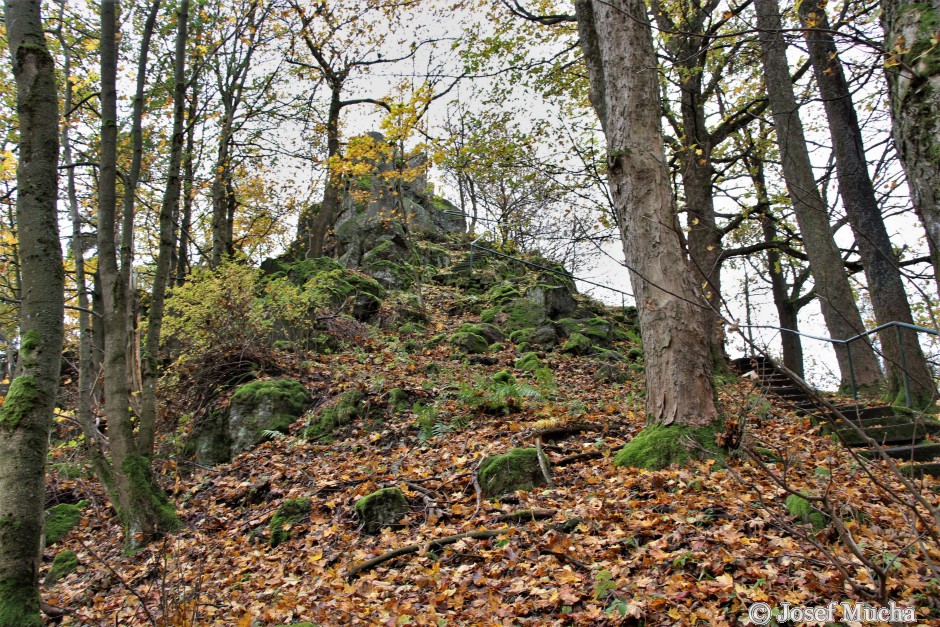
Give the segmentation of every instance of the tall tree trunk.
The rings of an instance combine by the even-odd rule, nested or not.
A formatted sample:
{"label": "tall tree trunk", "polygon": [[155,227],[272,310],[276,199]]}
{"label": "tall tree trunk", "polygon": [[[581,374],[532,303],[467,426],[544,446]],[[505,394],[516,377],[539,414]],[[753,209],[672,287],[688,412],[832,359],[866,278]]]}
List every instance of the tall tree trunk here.
{"label": "tall tree trunk", "polygon": [[[66,187],[72,231],[70,244],[75,268],[76,298],[78,307],[79,355],[79,396],[77,410],[77,417],[85,438],[85,444],[95,472],[106,485],[113,485],[109,464],[103,452],[103,448],[94,413],[94,386],[96,371],[93,356],[93,334],[84,255],[85,245],[76,187],[74,165],[71,149],[70,129],[71,121],[66,117],[62,126],[61,135],[62,161],[66,167],[67,182]],[[64,92],[64,111],[72,111],[73,99],[73,88],[71,78],[71,53],[60,28],[58,32],[63,56]],[[64,2],[60,11],[60,19],[64,10]]]}
{"label": "tall tree trunk", "polygon": [[924,2],[912,2],[908,0],[884,0],[880,3],[882,24],[885,32],[885,47],[889,54],[886,70],[891,106],[893,135],[906,176],[914,208],[923,222],[939,293],[940,289],[940,62],[937,44],[940,1]]}
{"label": "tall tree trunk", "polygon": [[138,449],[128,404],[126,339],[127,335],[127,292],[124,276],[118,268],[115,241],[116,222],[115,217],[117,167],[117,103],[116,74],[118,53],[116,44],[117,4],[114,0],[103,0],[101,4],[101,108],[102,122],[99,177],[98,249],[103,301],[105,337],[104,360],[105,402],[114,476],[114,494],[118,511],[124,523],[127,543],[133,547],[150,540],[178,523],[165,495],[153,482],[150,458]]}
{"label": "tall tree trunk", "polygon": [[167,183],[159,218],[159,234],[160,240],[151,296],[142,370],[142,411],[139,433],[139,451],[147,457],[152,457],[154,444],[157,407],[157,381],[159,374],[159,362],[160,340],[166,291],[168,285],[173,244],[174,227],[173,218],[179,205],[181,184],[180,173],[184,145],[185,90],[186,86],[185,65],[187,30],[189,11],[189,0],[181,0],[177,17],[178,26],[174,65],[174,115]]}
{"label": "tall tree trunk", "polygon": [[339,123],[342,106],[340,98],[341,83],[339,87],[334,87],[331,92],[331,101],[328,115],[327,132],[327,174],[323,200],[309,235],[307,257],[314,258],[322,256],[326,235],[337,215],[340,201],[339,178],[334,172],[330,162],[333,158],[339,154]]}
{"label": "tall tree trunk", "polygon": [[17,91],[17,111],[19,130],[16,212],[19,252],[21,261],[20,352],[16,376],[0,409],[0,625],[40,626],[38,581],[43,514],[45,461],[59,380],[63,335],[64,275],[56,209],[57,201],[58,130],[59,116],[54,62],[45,39],[38,1],[5,0],[5,22]]}
{"label": "tall tree trunk", "polygon": [[219,138],[218,156],[216,162],[211,192],[211,197],[213,210],[212,219],[212,245],[210,267],[217,267],[231,254],[232,250],[231,238],[228,234],[228,191],[230,187],[231,167],[231,159],[232,113],[226,112]]}
{"label": "tall tree trunk", "polygon": [[[839,187],[846,213],[854,232],[869,288],[869,293],[878,323],[883,324],[894,321],[912,323],[913,319],[899,270],[898,262],[882,218],[868,170],[861,131],[825,10],[816,0],[809,0],[799,5],[799,14],[819,91],[823,100],[834,149]],[[906,329],[900,333],[900,343],[894,328],[880,334],[888,371],[889,394],[900,399],[903,388],[903,372],[907,370],[913,402],[920,407],[931,401],[935,394],[933,379],[915,333]]]}
{"label": "tall tree trunk", "polygon": [[177,251],[176,276],[176,285],[181,286],[185,282],[185,278],[189,268],[189,245],[194,193],[194,180],[195,120],[198,107],[198,96],[196,92],[197,81],[193,80],[193,93],[189,103],[187,115],[186,147],[183,168],[183,196]]}
{"label": "tall tree trunk", "polygon": [[[771,106],[785,181],[804,244],[823,316],[830,334],[834,339],[846,339],[863,332],[864,325],[852,292],[839,250],[833,238],[827,206],[818,190],[805,139],[786,57],[786,42],[783,37],[779,9],[776,0],[755,0],[755,5],[766,87]],[[852,354],[856,383],[861,386],[877,386],[884,381],[873,347],[863,339],[852,346]],[[850,369],[847,350],[840,345],[835,348],[843,389],[850,385]]]}
{"label": "tall tree trunk", "polygon": [[701,311],[706,305],[693,284],[690,268],[682,250],[663,145],[657,67],[645,3],[640,0],[579,0],[576,5],[581,43],[588,67],[592,101],[607,138],[610,185],[621,227],[625,256],[636,298],[646,361],[647,399],[647,420],[654,425],[706,426],[717,418],[707,329]]}
{"label": "tall tree trunk", "polygon": [[[788,293],[786,280],[781,265],[781,253],[775,248],[768,248],[766,253],[768,272],[770,279],[772,296],[778,313],[779,327],[797,332],[799,328],[798,315],[798,309]],[[781,340],[784,366],[801,377],[804,377],[804,366],[802,342],[799,334],[782,331]],[[776,241],[777,234],[773,222],[769,216],[765,216],[763,221],[762,228],[765,241],[769,243]]]}

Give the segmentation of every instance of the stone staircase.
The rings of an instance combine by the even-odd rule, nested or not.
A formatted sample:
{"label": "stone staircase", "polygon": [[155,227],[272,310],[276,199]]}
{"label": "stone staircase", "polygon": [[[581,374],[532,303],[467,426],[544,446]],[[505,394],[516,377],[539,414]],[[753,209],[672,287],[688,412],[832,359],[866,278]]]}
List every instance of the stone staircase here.
{"label": "stone staircase", "polygon": [[[901,467],[903,472],[915,476],[927,475],[940,476],[940,462],[934,461],[940,459],[940,443],[926,440],[927,436],[940,434],[940,421],[891,406],[859,404],[836,406],[836,409],[863,431],[865,435],[884,447],[886,454],[893,458],[910,463]],[[868,442],[858,432],[847,426],[823,403],[805,390],[804,385],[793,379],[770,359],[762,356],[738,358],[733,362],[741,374],[753,372],[757,375],[755,381],[762,391],[772,394],[785,404],[824,423],[821,428],[822,434],[836,434],[845,445],[855,448],[869,447]],[[872,449],[859,452],[862,456],[873,457],[877,455]]]}

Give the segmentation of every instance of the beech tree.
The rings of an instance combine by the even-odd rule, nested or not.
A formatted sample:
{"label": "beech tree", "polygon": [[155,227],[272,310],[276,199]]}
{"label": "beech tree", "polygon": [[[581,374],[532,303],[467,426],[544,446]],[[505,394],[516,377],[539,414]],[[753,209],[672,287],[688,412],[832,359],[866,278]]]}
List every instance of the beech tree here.
{"label": "beech tree", "polygon": [[[580,37],[589,74],[591,99],[607,139],[610,186],[619,220],[625,256],[636,298],[646,359],[647,417],[650,426],[706,427],[717,418],[707,326],[701,311],[706,305],[693,283],[689,263],[683,253],[663,145],[660,117],[658,75],[645,3],[639,0],[578,0],[576,8]],[[675,431],[666,436],[675,439],[683,431]],[[659,455],[669,455],[667,446]]]}
{"label": "beech tree", "polygon": [[16,102],[19,130],[16,209],[21,278],[19,361],[16,374],[0,410],[0,625],[41,626],[38,580],[43,523],[45,461],[59,381],[63,334],[64,275],[56,209],[58,194],[59,113],[54,60],[47,45],[38,0],[6,0],[5,21],[17,90]]}

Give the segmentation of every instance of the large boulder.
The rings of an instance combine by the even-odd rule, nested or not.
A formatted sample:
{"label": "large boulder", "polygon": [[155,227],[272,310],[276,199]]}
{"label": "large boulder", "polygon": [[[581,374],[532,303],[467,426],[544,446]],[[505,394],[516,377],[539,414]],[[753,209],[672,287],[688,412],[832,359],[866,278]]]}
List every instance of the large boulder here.
{"label": "large boulder", "polygon": [[229,461],[237,454],[253,447],[267,438],[273,432],[287,433],[291,424],[304,413],[311,400],[309,395],[299,382],[286,379],[273,380],[259,380],[240,386],[233,395],[228,410],[211,410],[194,428],[191,450],[199,463],[212,465]]}
{"label": "large boulder", "polygon": [[537,450],[533,448],[516,448],[504,454],[489,457],[480,464],[478,475],[480,486],[485,498],[495,497],[522,490],[531,490],[538,486],[547,484],[539,463]]}

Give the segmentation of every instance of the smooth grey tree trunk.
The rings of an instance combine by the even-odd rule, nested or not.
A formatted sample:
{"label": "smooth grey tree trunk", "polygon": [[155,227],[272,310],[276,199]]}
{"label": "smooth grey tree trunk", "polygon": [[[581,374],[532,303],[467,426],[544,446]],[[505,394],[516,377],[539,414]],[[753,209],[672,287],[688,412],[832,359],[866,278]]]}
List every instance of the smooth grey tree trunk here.
{"label": "smooth grey tree trunk", "polygon": [[647,419],[650,424],[704,426],[717,419],[708,332],[702,310],[706,305],[691,280],[693,275],[682,250],[660,124],[659,76],[645,3],[640,0],[579,0],[576,5],[581,43],[588,67],[592,101],[607,138],[610,187],[620,223],[625,255],[637,303],[646,362],[647,398]]}
{"label": "smooth grey tree trunk", "polygon": [[[818,190],[804,135],[797,102],[794,93],[786,55],[787,44],[783,36],[777,0],[755,0],[755,6],[766,88],[770,102],[785,180],[813,276],[815,289],[828,330],[833,338],[846,339],[863,332],[864,325],[851,289],[840,252],[834,240],[827,206]],[[863,387],[880,385],[884,380],[875,354],[870,344],[860,340],[853,345],[852,354],[856,384]],[[838,346],[835,350],[840,369],[842,386],[847,389],[850,383],[850,372],[847,350]]]}
{"label": "smooth grey tree trunk", "polygon": [[[875,315],[879,324],[894,322],[913,323],[913,318],[899,269],[899,261],[886,230],[867,168],[864,145],[857,116],[824,6],[816,0],[808,0],[799,4],[799,14],[820,95],[823,99],[834,151],[840,192],[848,220],[853,230],[863,264]],[[900,342],[894,329],[889,329],[879,335],[888,372],[889,395],[903,401],[903,372],[907,371],[913,403],[921,407],[930,402],[936,394],[933,379],[915,333],[907,330],[900,332]]]}
{"label": "smooth grey tree trunk", "polygon": [[64,274],[56,209],[58,189],[59,115],[54,60],[47,49],[38,0],[5,0],[5,21],[16,87],[16,107],[19,127],[16,214],[21,271],[20,339],[18,370],[0,410],[0,625],[41,626],[38,580],[43,518],[45,460],[59,382],[63,332]]}
{"label": "smooth grey tree trunk", "polygon": [[881,17],[885,33],[885,47],[888,53],[886,71],[891,106],[893,135],[905,171],[913,206],[924,225],[932,263],[940,293],[940,52],[936,42],[938,23],[940,16],[940,0],[913,2],[909,0],[882,0],[881,5]]}

